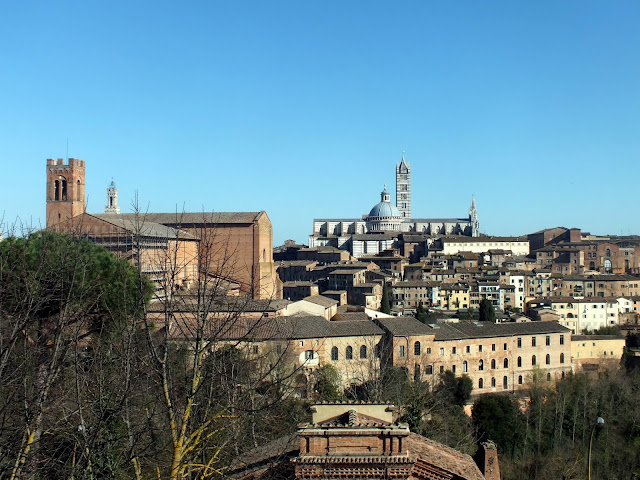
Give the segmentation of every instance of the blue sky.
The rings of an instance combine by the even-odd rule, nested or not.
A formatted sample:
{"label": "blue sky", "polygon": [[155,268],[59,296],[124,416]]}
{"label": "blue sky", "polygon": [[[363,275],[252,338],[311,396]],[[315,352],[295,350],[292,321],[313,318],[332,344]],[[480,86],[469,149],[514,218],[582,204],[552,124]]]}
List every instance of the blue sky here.
{"label": "blue sky", "polygon": [[259,1],[146,2],[85,0],[74,2],[0,2],[0,153],[5,177],[0,192],[3,231],[17,222],[38,227],[44,220],[45,158],[59,158],[68,156],[86,160],[88,212],[102,213],[110,180],[118,184],[121,209],[127,212],[136,193],[148,211],[266,211],[272,220],[276,246],[289,237],[306,244],[313,218],[362,216],[378,201],[384,182],[394,189],[394,167],[403,152],[412,169],[413,214],[417,217],[464,217],[475,193],[482,232],[497,235],[523,234],[562,224],[601,234],[640,234],[636,192],[640,169],[640,7],[639,1],[457,1],[453,2]]}

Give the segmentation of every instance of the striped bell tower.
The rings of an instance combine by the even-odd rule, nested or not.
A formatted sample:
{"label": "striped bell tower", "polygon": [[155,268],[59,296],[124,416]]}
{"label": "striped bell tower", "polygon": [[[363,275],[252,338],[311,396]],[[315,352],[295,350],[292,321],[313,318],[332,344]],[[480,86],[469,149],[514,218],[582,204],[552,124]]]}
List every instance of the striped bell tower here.
{"label": "striped bell tower", "polygon": [[410,164],[406,163],[403,151],[401,162],[396,165],[396,205],[402,217],[411,218],[411,193]]}

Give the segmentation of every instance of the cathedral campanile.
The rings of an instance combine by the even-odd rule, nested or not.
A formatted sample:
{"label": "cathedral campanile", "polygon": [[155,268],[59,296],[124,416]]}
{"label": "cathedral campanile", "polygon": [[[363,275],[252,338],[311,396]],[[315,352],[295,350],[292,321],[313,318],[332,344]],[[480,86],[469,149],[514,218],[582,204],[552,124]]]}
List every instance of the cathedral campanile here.
{"label": "cathedral campanile", "polygon": [[404,154],[403,152],[401,163],[396,165],[396,205],[402,217],[411,218],[411,189],[410,168],[410,164],[405,163]]}

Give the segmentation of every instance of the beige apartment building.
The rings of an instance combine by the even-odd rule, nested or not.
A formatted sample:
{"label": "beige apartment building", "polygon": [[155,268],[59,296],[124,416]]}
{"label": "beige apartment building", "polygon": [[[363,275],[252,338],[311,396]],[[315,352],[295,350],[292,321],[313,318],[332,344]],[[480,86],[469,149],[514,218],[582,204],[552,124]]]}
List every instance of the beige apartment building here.
{"label": "beige apartment building", "polygon": [[579,298],[567,297],[559,297],[553,296],[534,299],[527,304],[527,309],[542,307],[549,308],[557,314],[559,323],[569,329],[575,334],[580,334],[587,330],[592,331],[604,327],[619,325],[619,313],[620,307],[616,297],[610,297],[606,298],[596,297]]}
{"label": "beige apartment building", "polygon": [[393,283],[391,291],[393,306],[402,309],[416,309],[421,303],[425,308],[433,305],[437,306],[440,302],[439,294],[441,282],[414,280]]}
{"label": "beige apartment building", "polygon": [[447,310],[469,309],[471,305],[471,288],[469,284],[465,282],[460,282],[458,283],[452,283],[442,284],[440,288],[440,307]]}
{"label": "beige apartment building", "polygon": [[[526,388],[533,375],[550,382],[572,371],[572,350],[571,331],[555,322],[536,322],[493,324],[474,322],[423,324],[413,317],[398,317],[329,321],[322,317],[301,315],[290,317],[278,316],[263,318],[237,319],[232,328],[224,330],[215,341],[221,344],[231,343],[238,348],[245,349],[254,359],[265,358],[265,365],[273,364],[276,353],[283,359],[282,366],[296,379],[292,387],[300,396],[311,394],[316,370],[326,364],[334,366],[339,374],[344,388],[377,378],[384,367],[392,366],[404,369],[411,378],[436,383],[443,372],[450,371],[457,375],[466,374],[472,379],[474,394],[509,391],[513,392]],[[189,341],[188,332],[195,330],[174,323],[170,333],[176,341]],[[606,345],[607,351],[617,352],[620,348]]]}
{"label": "beige apartment building", "polygon": [[514,255],[528,255],[530,252],[528,239],[525,237],[505,237],[483,236],[474,237],[452,236],[450,237],[443,237],[436,242],[429,248],[445,255],[453,255],[462,252],[481,253],[485,253],[491,250],[508,250]]}
{"label": "beige apartment building", "polygon": [[425,325],[411,317],[375,320],[387,333],[385,346],[392,364],[406,369],[413,377],[436,382],[439,375],[448,370],[458,375],[466,374],[473,380],[474,393],[513,391],[525,388],[532,375],[537,374],[549,382],[571,371],[571,330],[552,322],[539,322],[492,324],[476,322],[442,323]]}
{"label": "beige apartment building", "polygon": [[571,347],[571,360],[575,371],[596,371],[606,369],[619,368],[625,345],[625,338],[621,336],[603,335],[591,335],[587,336],[579,335],[572,336]]}

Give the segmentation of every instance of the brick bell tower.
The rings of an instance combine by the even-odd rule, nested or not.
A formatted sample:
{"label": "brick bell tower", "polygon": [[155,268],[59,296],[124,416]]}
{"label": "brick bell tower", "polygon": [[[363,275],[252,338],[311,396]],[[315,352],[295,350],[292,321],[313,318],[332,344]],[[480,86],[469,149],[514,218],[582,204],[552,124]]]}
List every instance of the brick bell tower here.
{"label": "brick bell tower", "polygon": [[85,212],[85,161],[69,157],[67,165],[63,159],[47,159],[46,170],[47,179],[46,190],[46,226],[49,227]]}

